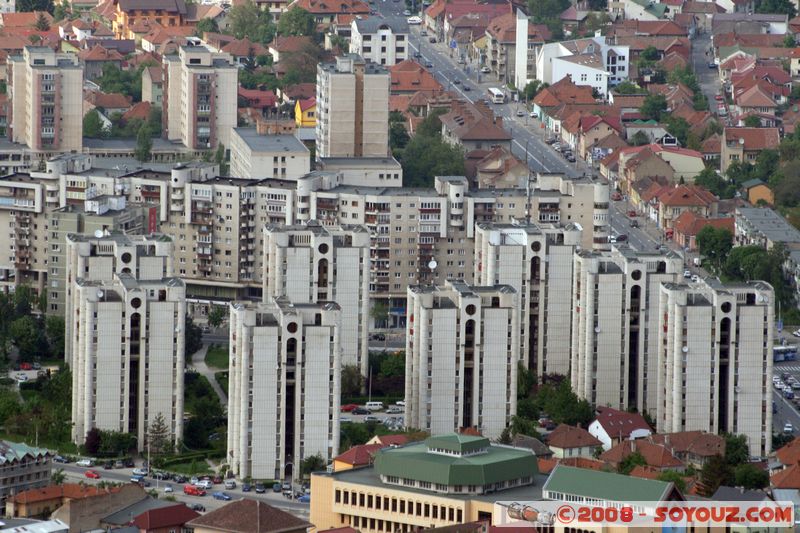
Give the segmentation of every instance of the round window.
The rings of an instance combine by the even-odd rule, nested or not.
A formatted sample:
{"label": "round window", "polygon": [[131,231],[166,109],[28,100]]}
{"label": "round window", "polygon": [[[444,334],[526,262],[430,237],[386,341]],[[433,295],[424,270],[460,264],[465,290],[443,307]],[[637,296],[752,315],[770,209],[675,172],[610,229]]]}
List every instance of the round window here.
{"label": "round window", "polygon": [[298,328],[298,327],[297,323],[293,322],[292,322],[288,324],[287,329],[292,334],[297,332]]}

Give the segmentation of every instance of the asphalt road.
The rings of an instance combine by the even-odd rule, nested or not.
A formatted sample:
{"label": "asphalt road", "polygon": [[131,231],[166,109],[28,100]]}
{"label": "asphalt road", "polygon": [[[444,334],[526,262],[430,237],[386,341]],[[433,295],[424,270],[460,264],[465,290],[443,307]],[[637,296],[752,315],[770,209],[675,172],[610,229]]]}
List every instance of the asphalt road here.
{"label": "asphalt road", "polygon": [[[210,495],[214,492],[226,492],[234,499],[247,498],[260,500],[305,519],[309,519],[310,505],[289,500],[279,493],[270,492],[272,487],[268,487],[269,492],[258,495],[253,492],[243,493],[238,482],[236,489],[228,490],[221,485],[215,485],[213,489],[209,491],[207,496],[202,497],[185,495],[182,491],[183,485],[172,482],[166,482],[148,478],[151,485],[147,490],[156,489],[162,498],[167,495],[164,491],[165,485],[171,485],[173,489],[172,495],[179,501],[190,505],[198,503],[202,505],[209,511],[222,507],[227,502],[215,499]],[[124,469],[106,470],[101,467],[90,468],[100,474],[101,479],[92,479],[85,477],[85,472],[90,469],[77,466],[73,464],[57,465],[63,469],[69,481],[77,482],[82,481],[89,484],[96,484],[102,481],[124,483],[129,483],[132,476],[132,469]]]}
{"label": "asphalt road", "polygon": [[[773,432],[776,433],[782,432],[785,424],[790,422],[793,426],[795,435],[800,434],[800,413],[796,407],[788,400],[784,398],[780,391],[773,387],[773,398],[777,407],[777,412],[773,414]],[[800,380],[800,362],[796,361],[786,361],[788,362],[774,363],[774,374],[779,375],[783,372],[788,372]]]}

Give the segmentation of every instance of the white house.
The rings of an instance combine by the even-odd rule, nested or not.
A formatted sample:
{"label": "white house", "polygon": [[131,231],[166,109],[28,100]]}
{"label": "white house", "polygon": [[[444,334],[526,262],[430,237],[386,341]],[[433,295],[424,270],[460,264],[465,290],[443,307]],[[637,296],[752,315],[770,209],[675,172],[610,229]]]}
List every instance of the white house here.
{"label": "white house", "polygon": [[536,77],[544,83],[553,84],[570,75],[574,84],[591,86],[604,96],[608,94],[608,88],[615,85],[628,78],[629,68],[629,46],[607,45],[604,36],[598,35],[592,38],[546,44],[538,50],[536,61]]}
{"label": "white house", "polygon": [[598,414],[596,418],[589,426],[589,433],[601,443],[603,450],[608,450],[623,440],[633,440],[647,437],[652,434],[652,430],[641,414],[622,411],[608,407],[597,407]]}
{"label": "white house", "polygon": [[381,65],[391,66],[409,58],[409,25],[405,18],[395,16],[383,17],[356,18],[352,21],[351,26],[350,53],[358,54],[366,60]]}

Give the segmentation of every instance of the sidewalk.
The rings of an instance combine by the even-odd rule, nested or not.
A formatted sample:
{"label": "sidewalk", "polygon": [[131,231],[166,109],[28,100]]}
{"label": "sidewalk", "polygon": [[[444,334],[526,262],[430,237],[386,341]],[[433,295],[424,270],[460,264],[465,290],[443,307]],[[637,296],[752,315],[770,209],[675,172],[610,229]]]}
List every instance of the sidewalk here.
{"label": "sidewalk", "polygon": [[227,396],[217,382],[214,375],[216,373],[208,367],[205,362],[205,357],[210,345],[206,343],[204,343],[202,348],[192,355],[192,366],[195,370],[206,378],[219,398],[224,410],[227,410],[228,401]]}

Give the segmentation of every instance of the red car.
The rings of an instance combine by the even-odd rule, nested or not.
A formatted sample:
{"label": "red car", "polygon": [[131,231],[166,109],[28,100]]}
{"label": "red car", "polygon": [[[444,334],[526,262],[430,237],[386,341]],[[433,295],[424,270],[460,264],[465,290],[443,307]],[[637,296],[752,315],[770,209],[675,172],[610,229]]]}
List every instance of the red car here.
{"label": "red car", "polygon": [[185,485],[183,489],[184,494],[195,496],[205,496],[206,492],[202,489],[198,487],[191,485]]}
{"label": "red car", "polygon": [[101,475],[97,472],[93,470],[89,470],[85,471],[85,477],[92,479],[100,479]]}
{"label": "red car", "polygon": [[717,101],[721,101],[723,100],[723,96],[719,94],[718,94],[714,96]]}
{"label": "red car", "polygon": [[343,412],[350,412],[359,407],[357,404],[346,404],[341,406],[340,410]]}
{"label": "red car", "polygon": [[628,213],[628,216],[631,218],[635,218],[637,216],[636,211],[632,210],[631,209]]}
{"label": "red car", "polygon": [[20,369],[23,370],[32,370],[32,364],[30,363],[25,362],[20,364]]}
{"label": "red car", "polygon": [[622,196],[619,192],[615,192],[611,195],[611,199],[614,201],[618,201],[622,200]]}

